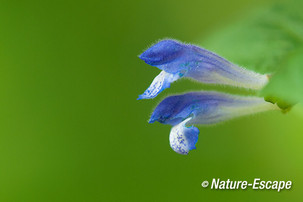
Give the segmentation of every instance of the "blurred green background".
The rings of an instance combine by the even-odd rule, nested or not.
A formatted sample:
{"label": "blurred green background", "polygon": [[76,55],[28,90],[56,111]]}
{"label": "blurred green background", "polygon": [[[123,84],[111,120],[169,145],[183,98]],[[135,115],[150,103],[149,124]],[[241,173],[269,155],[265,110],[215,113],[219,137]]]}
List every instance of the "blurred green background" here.
{"label": "blurred green background", "polygon": [[[201,133],[196,149],[187,156],[178,155],[170,149],[168,138],[171,126],[147,123],[150,114],[157,103],[169,94],[191,90],[204,89],[200,84],[186,80],[178,82],[154,100],[136,101],[137,96],[145,90],[159,70],[145,64],[136,57],[152,43],[161,38],[169,37],[188,42],[196,43],[222,26],[238,19],[247,12],[266,3],[262,0],[250,0],[210,1],[192,0],[179,2],[171,0],[137,1],[19,1],[0,1],[0,142],[0,202],[66,201],[259,201],[303,201],[302,191],[303,187],[303,146],[303,124],[302,107],[296,106],[288,115],[277,112],[266,113],[235,120],[213,127],[199,127]],[[201,182],[214,178],[251,181],[258,177],[264,180],[293,180],[292,190],[284,190],[279,193],[273,190],[213,190],[201,188]]]}

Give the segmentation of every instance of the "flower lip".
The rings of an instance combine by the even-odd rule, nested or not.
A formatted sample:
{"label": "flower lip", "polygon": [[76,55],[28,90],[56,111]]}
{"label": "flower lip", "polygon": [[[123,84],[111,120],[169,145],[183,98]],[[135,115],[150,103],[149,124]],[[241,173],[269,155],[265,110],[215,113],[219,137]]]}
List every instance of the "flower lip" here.
{"label": "flower lip", "polygon": [[152,46],[141,54],[139,58],[148,64],[153,66],[158,65],[162,65],[170,62],[176,59],[182,55],[184,47],[183,45],[176,41],[172,40],[164,40]]}
{"label": "flower lip", "polygon": [[157,76],[156,76],[151,85],[147,88],[143,94],[139,95],[138,99],[136,100],[147,99],[151,99],[155,97],[161,92],[165,89],[170,87],[170,84],[180,78],[180,76],[175,74],[171,74],[164,71],[160,71],[162,72]]}
{"label": "flower lip", "polygon": [[191,126],[186,126],[186,124],[192,119],[191,117],[174,126],[171,130],[169,138],[171,148],[176,152],[183,155],[187,155],[188,154],[190,150],[196,149],[196,144],[198,140],[199,131],[197,127]]}

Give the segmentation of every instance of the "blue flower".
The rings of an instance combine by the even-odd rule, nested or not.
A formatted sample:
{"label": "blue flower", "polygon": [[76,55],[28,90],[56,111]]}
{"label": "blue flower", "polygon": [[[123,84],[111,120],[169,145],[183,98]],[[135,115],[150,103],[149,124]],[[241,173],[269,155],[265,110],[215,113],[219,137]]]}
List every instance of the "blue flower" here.
{"label": "blue flower", "polygon": [[211,91],[201,92],[192,92],[184,94],[171,96],[164,99],[156,108],[152,114],[149,123],[153,123],[157,121],[163,124],[168,124],[173,126],[170,135],[170,144],[173,150],[181,154],[187,154],[190,150],[195,149],[195,145],[198,139],[199,130],[191,125],[195,124],[210,125],[225,121],[242,116],[270,110],[278,110],[279,108],[275,105],[265,101],[264,98],[233,95]]}
{"label": "blue flower", "polygon": [[156,67],[163,71],[155,78],[149,88],[137,99],[150,99],[155,97],[166,88],[169,88],[171,83],[183,77],[191,78],[204,83],[228,85],[258,90],[265,86],[268,81],[268,76],[256,73],[243,68],[236,65],[219,56],[218,55],[207,50],[190,44],[184,44],[174,40],[163,40],[149,48],[138,57],[148,64]]}

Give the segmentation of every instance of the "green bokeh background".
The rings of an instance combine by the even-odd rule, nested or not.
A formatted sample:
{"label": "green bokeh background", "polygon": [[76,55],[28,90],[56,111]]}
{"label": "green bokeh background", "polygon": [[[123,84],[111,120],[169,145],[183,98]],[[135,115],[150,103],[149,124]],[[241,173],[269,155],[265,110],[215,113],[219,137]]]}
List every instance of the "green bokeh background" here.
{"label": "green bokeh background", "polygon": [[[154,100],[136,101],[137,96],[145,90],[159,70],[145,64],[136,57],[152,43],[159,39],[167,37],[195,43],[199,42],[222,26],[240,18],[245,13],[263,4],[263,0],[202,1],[198,0],[178,1],[168,0],[140,1],[53,1],[11,1],[0,1],[0,186],[0,202],[65,201],[210,201],[301,201],[303,185],[303,146],[303,124],[302,107],[296,106],[288,115],[277,112],[266,113],[235,120],[213,127],[199,127],[201,133],[196,149],[187,156],[178,155],[170,149],[168,139],[170,126],[158,124],[147,124],[149,115],[158,102],[169,94],[191,90],[205,89],[202,85],[185,80],[178,82]],[[273,190],[212,190],[200,187],[202,181],[214,178],[251,181],[258,177],[264,180],[293,180],[292,190],[284,190],[279,193]]]}

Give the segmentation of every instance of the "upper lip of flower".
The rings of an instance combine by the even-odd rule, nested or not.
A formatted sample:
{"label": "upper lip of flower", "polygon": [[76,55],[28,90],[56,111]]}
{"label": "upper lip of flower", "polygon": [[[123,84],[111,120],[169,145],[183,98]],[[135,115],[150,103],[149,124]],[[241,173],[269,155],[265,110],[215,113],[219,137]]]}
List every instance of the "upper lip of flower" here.
{"label": "upper lip of flower", "polygon": [[146,56],[143,52],[139,57],[139,58],[148,64],[152,65],[156,65],[163,64],[159,62],[161,62],[161,58],[159,57],[150,57]]}
{"label": "upper lip of flower", "polygon": [[148,64],[153,66],[157,66],[166,64],[180,57],[182,53],[183,46],[176,41],[172,40],[163,40],[158,43],[154,45],[141,54],[139,57],[141,59]]}

